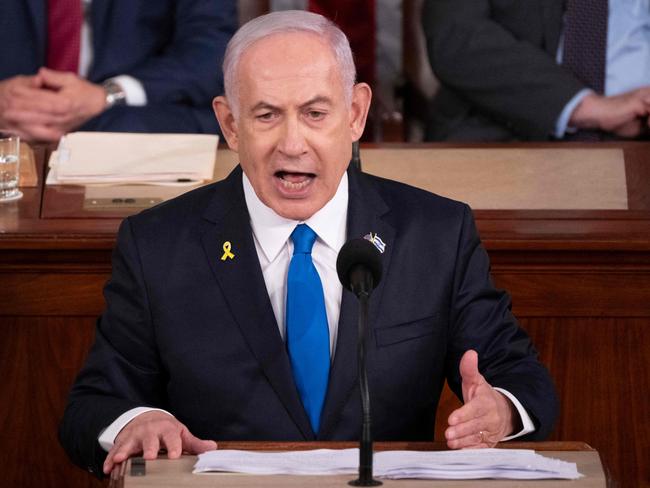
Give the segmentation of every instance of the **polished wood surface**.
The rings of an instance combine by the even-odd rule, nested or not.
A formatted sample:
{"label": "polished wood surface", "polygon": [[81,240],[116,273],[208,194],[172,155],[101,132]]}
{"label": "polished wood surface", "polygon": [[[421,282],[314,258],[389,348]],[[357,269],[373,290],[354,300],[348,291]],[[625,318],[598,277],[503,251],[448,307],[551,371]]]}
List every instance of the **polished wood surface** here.
{"label": "polished wood surface", "polygon": [[[267,451],[271,452],[313,449],[344,449],[358,447],[358,442],[346,441],[287,442],[261,441],[220,441],[217,448],[224,449],[258,451]],[[541,451],[595,451],[595,449],[587,443],[579,441],[546,441],[544,442],[512,442],[500,444],[498,448],[513,449],[529,449]],[[373,451],[400,450],[437,451],[447,450],[446,444],[440,441],[432,442],[373,442]]]}
{"label": "polished wood surface", "polygon": [[[130,461],[124,466],[116,469],[109,488],[128,488],[151,487],[164,488],[213,486],[244,487],[303,487],[312,484],[321,487],[338,487],[347,486],[347,482],[356,477],[352,475],[324,476],[291,476],[277,475],[264,477],[230,473],[214,473],[206,475],[192,475],[192,469],[196,460],[196,456],[184,456],[177,460],[159,459],[145,462],[145,476],[131,476]],[[531,480],[527,481],[515,480],[381,480],[388,487],[429,487],[433,488],[490,486],[504,488],[526,487],[533,488],[548,486],[552,482],[553,486],[579,488],[605,488],[606,482],[598,454],[584,443],[513,443],[508,447],[520,449],[533,449],[546,456],[577,464],[578,471],[585,476],[578,480]],[[315,449],[341,449],[359,446],[355,443],[332,442],[302,443],[261,443],[223,442],[219,448],[258,451],[291,451]],[[410,450],[427,451],[444,449],[444,444],[438,443],[377,443],[374,451],[393,450]]]}
{"label": "polished wood surface", "polygon": [[20,147],[19,181],[19,187],[38,187],[38,172],[36,168],[36,159],[32,149],[26,142],[21,142]]}
{"label": "polished wood surface", "polygon": [[[475,210],[478,228],[492,261],[492,270],[496,284],[512,292],[513,310],[535,342],[541,358],[555,380],[561,400],[561,414],[551,440],[583,439],[598,450],[612,479],[611,486],[650,487],[650,423],[648,419],[650,371],[650,145],[642,143],[607,144],[603,147],[623,147],[628,193],[628,210]],[[93,338],[95,319],[104,306],[101,290],[110,273],[110,256],[120,218],[130,211],[82,212],[83,189],[69,187],[43,188],[43,171],[40,165],[39,188],[23,188],[24,199],[0,206],[0,278],[3,284],[0,306],[0,439],[10,448],[0,460],[0,469],[10,486],[57,486],[64,480],[67,487],[100,486],[100,482],[70,464],[55,438],[68,390]],[[447,392],[441,399],[435,437],[440,440],[447,416],[460,402]],[[36,148],[36,157],[42,162],[48,149]],[[454,147],[444,143],[427,147]],[[25,459],[39,459],[37,466]],[[538,144],[517,147],[545,147]]]}

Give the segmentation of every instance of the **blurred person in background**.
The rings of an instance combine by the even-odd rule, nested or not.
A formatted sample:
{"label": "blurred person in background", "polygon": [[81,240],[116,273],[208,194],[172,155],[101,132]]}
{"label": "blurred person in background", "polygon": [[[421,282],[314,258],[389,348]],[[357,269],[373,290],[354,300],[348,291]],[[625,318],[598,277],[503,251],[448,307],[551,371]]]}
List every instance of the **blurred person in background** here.
{"label": "blurred person in background", "polygon": [[212,99],[223,91],[222,71],[214,68],[221,65],[226,45],[237,26],[236,2],[216,0],[159,0],[151,3],[140,0],[3,0],[1,9],[0,28],[0,130],[16,134],[28,141],[55,141],[68,132],[75,130],[145,132],[178,132],[215,133],[219,131],[211,106]]}
{"label": "blurred person in background", "polygon": [[430,140],[471,141],[546,140],[551,139],[580,140],[598,140],[618,138],[648,138],[648,114],[650,110],[650,0],[427,0],[422,14],[431,65],[442,86],[431,104],[426,138]]}

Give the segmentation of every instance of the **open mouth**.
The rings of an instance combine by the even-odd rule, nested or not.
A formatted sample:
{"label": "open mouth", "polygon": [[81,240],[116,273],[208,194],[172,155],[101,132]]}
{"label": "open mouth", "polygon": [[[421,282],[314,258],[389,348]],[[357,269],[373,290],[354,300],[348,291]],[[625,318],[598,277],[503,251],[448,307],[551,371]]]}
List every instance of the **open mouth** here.
{"label": "open mouth", "polygon": [[274,175],[279,181],[284,189],[293,192],[299,191],[304,189],[313,181],[316,176],[314,173],[292,172],[286,171],[277,171]]}

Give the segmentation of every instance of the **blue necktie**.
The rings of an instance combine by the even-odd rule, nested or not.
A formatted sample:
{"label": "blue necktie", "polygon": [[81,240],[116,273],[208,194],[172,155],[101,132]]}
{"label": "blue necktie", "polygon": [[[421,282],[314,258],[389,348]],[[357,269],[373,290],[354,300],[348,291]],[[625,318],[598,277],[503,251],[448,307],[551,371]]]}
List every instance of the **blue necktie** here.
{"label": "blue necktie", "polygon": [[287,282],[286,327],[287,345],[296,385],[311,423],[314,433],[318,433],[321,413],[327,388],[330,364],[329,343],[329,333],[322,284],[312,260],[311,253],[316,237],[315,232],[307,225],[299,224],[290,235],[294,245],[294,252],[289,268]]}

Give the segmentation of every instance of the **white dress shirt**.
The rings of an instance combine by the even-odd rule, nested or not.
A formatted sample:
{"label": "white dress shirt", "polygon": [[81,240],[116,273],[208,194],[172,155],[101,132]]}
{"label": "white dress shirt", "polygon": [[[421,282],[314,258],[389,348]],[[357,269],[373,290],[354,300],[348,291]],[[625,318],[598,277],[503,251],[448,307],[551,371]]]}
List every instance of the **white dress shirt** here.
{"label": "white dress shirt", "polygon": [[345,172],[335,195],[324,207],[304,222],[286,219],[278,215],[260,201],[247,177],[243,175],[244,194],[251,221],[255,245],[267,290],[278,326],[283,340],[285,336],[285,325],[286,283],[289,266],[293,253],[293,245],[290,236],[297,225],[305,223],[318,235],[312,250],[312,259],[322,282],[329,330],[330,348],[330,358],[334,358],[342,294],[342,287],[336,271],[336,259],[346,237],[346,222],[348,202],[348,178]]}
{"label": "white dress shirt", "polygon": [[[302,223],[308,224],[317,235],[312,251],[312,259],[322,282],[329,330],[330,346],[330,357],[334,359],[342,294],[343,289],[336,271],[336,259],[341,248],[345,242],[348,201],[348,176],[345,172],[334,197],[320,210],[304,222],[281,217],[259,200],[246,174],[242,176],[245,200],[249,214],[256,249],[268,294],[281,336],[285,339],[285,328],[286,280],[293,251],[293,245],[290,236],[296,226]],[[102,448],[108,451],[112,447],[115,437],[136,416],[147,411],[160,409],[139,407],[126,412],[117,419],[99,436],[98,440]],[[508,440],[535,431],[533,422],[519,401],[509,392],[500,388],[494,388],[509,398],[515,406],[521,418],[523,429],[519,432],[502,440]]]}

